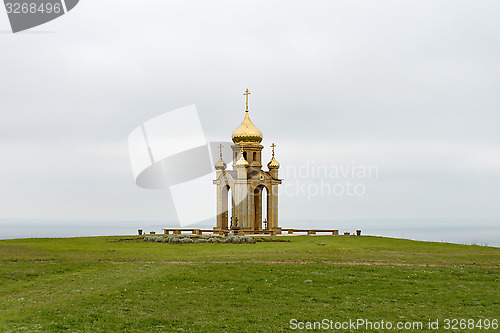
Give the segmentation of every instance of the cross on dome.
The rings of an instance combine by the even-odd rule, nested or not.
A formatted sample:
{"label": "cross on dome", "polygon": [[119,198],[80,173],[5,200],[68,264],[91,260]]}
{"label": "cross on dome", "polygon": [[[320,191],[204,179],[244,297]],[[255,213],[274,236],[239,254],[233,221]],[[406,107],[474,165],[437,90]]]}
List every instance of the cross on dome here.
{"label": "cross on dome", "polygon": [[248,89],[249,88],[247,88],[245,93],[243,95],[247,96],[246,97],[246,110],[244,111],[248,112],[249,111],[248,104],[249,98],[249,94],[251,94]]}
{"label": "cross on dome", "polygon": [[244,144],[253,144],[257,143],[257,144],[261,142],[263,138],[262,132],[252,123],[249,117],[248,101],[248,97],[250,93],[247,88],[244,94],[246,97],[246,106],[245,115],[244,119],[240,125],[232,134],[232,139],[234,143],[239,144],[243,143]]}

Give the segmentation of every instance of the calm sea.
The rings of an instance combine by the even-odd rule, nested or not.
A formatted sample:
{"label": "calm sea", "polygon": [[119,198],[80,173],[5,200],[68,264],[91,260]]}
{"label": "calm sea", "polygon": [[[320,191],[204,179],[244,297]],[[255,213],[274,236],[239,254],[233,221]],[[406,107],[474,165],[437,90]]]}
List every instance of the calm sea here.
{"label": "calm sea", "polygon": [[[338,229],[342,233],[346,231],[353,232],[358,229],[362,229],[362,234],[419,240],[463,244],[470,244],[500,247],[500,219],[458,219],[361,219],[339,220],[298,220],[284,219],[280,220],[280,226],[290,228],[319,228]],[[175,223],[163,222],[151,222],[129,221],[125,222],[109,221],[55,221],[33,220],[5,220],[0,220],[0,239],[60,237],[127,235],[136,235],[138,229],[142,229],[146,232],[155,231],[160,234],[163,228],[174,228],[179,226]],[[211,229],[213,225],[211,221],[191,226],[192,227]]]}

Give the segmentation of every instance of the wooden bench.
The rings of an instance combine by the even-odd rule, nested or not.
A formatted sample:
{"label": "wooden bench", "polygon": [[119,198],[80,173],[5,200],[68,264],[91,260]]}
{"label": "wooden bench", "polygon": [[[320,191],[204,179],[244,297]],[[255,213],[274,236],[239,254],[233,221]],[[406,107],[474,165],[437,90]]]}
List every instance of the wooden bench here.
{"label": "wooden bench", "polygon": [[283,232],[287,232],[287,234],[293,234],[296,232],[304,232],[308,234],[309,235],[315,235],[318,233],[331,233],[331,235],[339,235],[339,230],[335,229],[282,229]]}
{"label": "wooden bench", "polygon": [[189,231],[193,234],[197,235],[201,235],[202,233],[200,229],[187,229],[169,228],[163,228],[164,234],[170,234],[171,231],[173,233],[171,234],[177,235],[181,234],[184,231]]}

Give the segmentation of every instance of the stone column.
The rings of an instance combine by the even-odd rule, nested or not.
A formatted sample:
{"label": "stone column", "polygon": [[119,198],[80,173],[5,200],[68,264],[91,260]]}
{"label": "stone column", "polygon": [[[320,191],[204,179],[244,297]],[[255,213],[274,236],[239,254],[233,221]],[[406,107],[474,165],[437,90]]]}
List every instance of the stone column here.
{"label": "stone column", "polygon": [[222,227],[223,219],[223,203],[222,188],[220,184],[217,184],[217,201],[216,205],[217,209],[217,224],[215,229],[219,229],[219,231]]}
{"label": "stone column", "polygon": [[271,187],[271,190],[269,204],[268,209],[270,214],[269,215],[268,219],[269,229],[278,229],[278,185],[274,183]]}
{"label": "stone column", "polygon": [[237,226],[241,228],[246,227],[247,223],[248,202],[247,187],[246,181],[238,180],[235,184],[235,189],[232,191],[234,196],[235,202],[235,207],[233,215],[238,218]]}

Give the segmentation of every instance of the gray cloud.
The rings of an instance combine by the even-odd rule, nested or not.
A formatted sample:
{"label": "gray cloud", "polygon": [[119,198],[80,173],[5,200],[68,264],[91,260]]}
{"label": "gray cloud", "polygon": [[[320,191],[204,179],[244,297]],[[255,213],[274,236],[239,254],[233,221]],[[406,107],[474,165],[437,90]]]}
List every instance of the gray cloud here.
{"label": "gray cloud", "polygon": [[[363,198],[333,198],[325,196],[305,201],[300,197],[280,197],[281,217],[330,216],[358,217],[441,216],[500,217],[498,201],[500,136],[499,132],[500,44],[498,40],[500,5],[499,1],[359,1],[355,2],[225,1],[153,1],[147,2],[121,1],[118,10],[114,2],[101,1],[98,5],[85,0],[68,14],[39,28],[56,32],[49,34],[1,34],[0,91],[1,217],[88,218],[172,220],[176,217],[167,192],[147,191],[135,187],[129,165],[126,141],[131,130],[150,118],[185,105],[196,104],[209,141],[226,141],[243,118],[243,89],[251,88],[251,118],[264,134],[267,158],[271,158],[268,145],[277,142],[277,157],[282,165],[300,165],[313,160],[331,165],[348,164],[352,161],[380,166],[380,178],[370,181],[369,191]],[[10,30],[6,15],[0,17],[0,30]]]}

